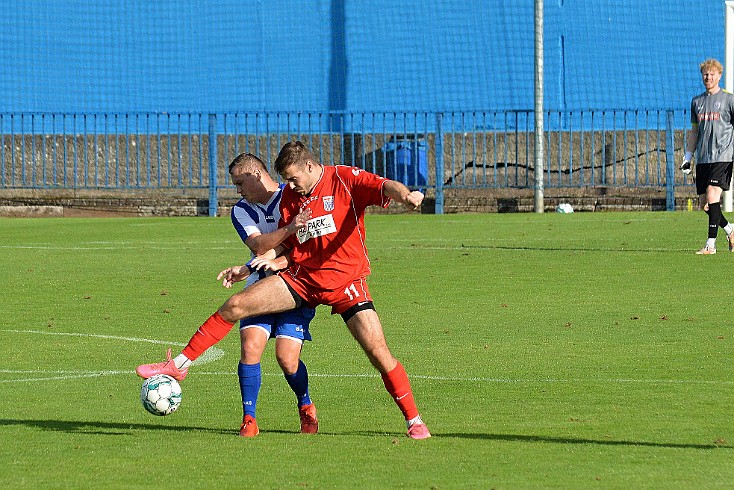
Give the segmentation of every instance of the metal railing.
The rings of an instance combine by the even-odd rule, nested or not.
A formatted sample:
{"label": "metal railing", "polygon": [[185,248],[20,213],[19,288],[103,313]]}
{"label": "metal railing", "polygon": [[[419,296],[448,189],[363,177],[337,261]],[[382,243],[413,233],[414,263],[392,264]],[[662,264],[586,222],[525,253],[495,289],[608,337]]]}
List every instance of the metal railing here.
{"label": "metal railing", "polygon": [[[535,187],[533,111],[473,111],[436,113],[420,112],[252,112],[207,114],[201,113],[88,113],[80,114],[38,113],[0,113],[0,189],[86,189],[93,190],[200,189],[209,194],[210,213],[216,213],[219,190],[231,188],[226,171],[229,162],[240,152],[248,151],[259,155],[271,169],[281,145],[296,138],[304,141],[324,164],[351,164],[436,194],[436,212],[442,212],[444,189],[519,189]],[[543,181],[544,188],[585,188],[594,187],[665,188],[673,200],[675,186],[691,186],[692,180],[675,171],[676,152],[681,155],[689,118],[686,110],[591,110],[587,111],[546,111],[544,140],[545,158]]]}

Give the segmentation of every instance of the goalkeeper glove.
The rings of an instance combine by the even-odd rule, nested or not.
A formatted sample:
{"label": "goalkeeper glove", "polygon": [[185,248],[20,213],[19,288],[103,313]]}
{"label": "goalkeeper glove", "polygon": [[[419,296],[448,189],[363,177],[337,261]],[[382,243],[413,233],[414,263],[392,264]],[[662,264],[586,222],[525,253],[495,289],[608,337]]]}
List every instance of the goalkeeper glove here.
{"label": "goalkeeper glove", "polygon": [[685,152],[684,160],[683,161],[679,168],[685,175],[689,175],[690,174],[692,169],[691,166],[691,162],[693,155],[691,152]]}
{"label": "goalkeeper glove", "polygon": [[689,175],[691,172],[691,162],[688,160],[684,160],[682,164],[680,166],[680,170],[684,173],[682,174]]}

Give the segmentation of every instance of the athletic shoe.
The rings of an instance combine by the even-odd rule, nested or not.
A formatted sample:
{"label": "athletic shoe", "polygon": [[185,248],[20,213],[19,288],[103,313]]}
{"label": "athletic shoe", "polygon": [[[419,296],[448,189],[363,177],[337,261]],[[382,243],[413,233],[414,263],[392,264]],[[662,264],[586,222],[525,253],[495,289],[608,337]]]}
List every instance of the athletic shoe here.
{"label": "athletic shoe", "polygon": [[318,418],[317,420],[315,405],[313,403],[299,407],[300,427],[300,432],[303,433],[314,434],[318,432]]}
{"label": "athletic shoe", "polygon": [[256,437],[259,433],[259,429],[255,418],[249,415],[245,415],[239,432],[239,436],[244,437]]}
{"label": "athletic shoe", "polygon": [[727,237],[729,250],[730,252],[734,252],[734,232],[726,236]]}
{"label": "athletic shoe", "polygon": [[140,365],[136,369],[136,373],[141,377],[146,379],[158,374],[165,374],[172,377],[178,381],[182,381],[186,376],[189,368],[179,369],[177,368],[171,356],[171,349],[169,348],[166,353],[167,359],[166,361],[158,363]]}
{"label": "athletic shoe", "polygon": [[426,425],[422,423],[414,423],[409,427],[407,434],[410,438],[418,440],[430,438],[431,435]]}
{"label": "athletic shoe", "polygon": [[714,248],[710,248],[706,245],[705,247],[697,251],[696,250],[696,254],[703,255],[716,254],[716,249]]}

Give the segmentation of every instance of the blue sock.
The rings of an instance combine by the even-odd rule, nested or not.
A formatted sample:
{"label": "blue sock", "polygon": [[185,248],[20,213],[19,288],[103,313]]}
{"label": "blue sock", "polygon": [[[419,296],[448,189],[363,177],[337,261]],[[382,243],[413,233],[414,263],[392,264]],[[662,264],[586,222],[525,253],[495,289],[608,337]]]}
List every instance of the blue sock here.
{"label": "blue sock", "polygon": [[261,367],[260,363],[254,364],[244,364],[240,362],[238,365],[238,375],[241,392],[244,415],[249,415],[256,418],[256,405],[261,385]]}
{"label": "blue sock", "polygon": [[285,378],[298,399],[298,406],[300,407],[311,404],[312,402],[309,395],[308,386],[308,376],[307,369],[302,360],[299,360],[299,367],[295,373],[291,375],[284,374]]}

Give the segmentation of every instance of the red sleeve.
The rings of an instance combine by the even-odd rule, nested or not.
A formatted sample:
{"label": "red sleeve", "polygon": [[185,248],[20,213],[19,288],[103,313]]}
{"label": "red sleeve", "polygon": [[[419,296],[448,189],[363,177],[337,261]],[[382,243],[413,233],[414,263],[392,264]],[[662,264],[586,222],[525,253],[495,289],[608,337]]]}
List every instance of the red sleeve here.
{"label": "red sleeve", "polygon": [[383,177],[356,167],[340,166],[336,166],[337,172],[340,179],[349,188],[353,200],[358,208],[363,209],[372,205],[387,207],[392,199],[384,195],[383,190],[384,183],[388,180]]}

